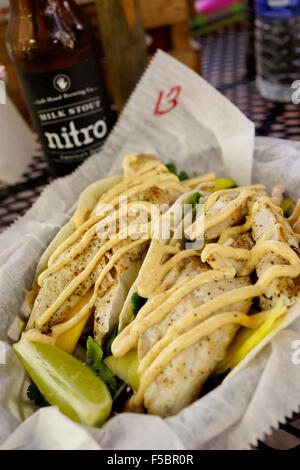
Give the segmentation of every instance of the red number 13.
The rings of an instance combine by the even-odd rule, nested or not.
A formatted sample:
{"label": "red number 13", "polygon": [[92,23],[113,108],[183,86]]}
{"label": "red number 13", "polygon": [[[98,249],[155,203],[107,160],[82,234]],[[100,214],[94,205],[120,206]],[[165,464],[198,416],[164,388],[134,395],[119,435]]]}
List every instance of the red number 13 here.
{"label": "red number 13", "polygon": [[169,92],[165,95],[165,91],[160,91],[158,99],[156,103],[155,109],[154,112],[155,115],[162,115],[167,113],[173,110],[178,104],[178,97],[180,96],[182,89],[182,87],[178,85],[171,88]]}

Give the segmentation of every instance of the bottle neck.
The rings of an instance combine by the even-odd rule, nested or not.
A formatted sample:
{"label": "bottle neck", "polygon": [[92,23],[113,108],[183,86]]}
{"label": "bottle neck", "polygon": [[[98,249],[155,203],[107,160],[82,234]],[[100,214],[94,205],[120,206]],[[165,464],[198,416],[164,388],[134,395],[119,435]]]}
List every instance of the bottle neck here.
{"label": "bottle neck", "polygon": [[24,10],[29,13],[32,9],[33,0],[10,0],[10,6],[11,16],[16,14]]}
{"label": "bottle neck", "polygon": [[27,73],[34,73],[54,69],[63,69],[66,65],[71,66],[91,56],[93,44],[90,26],[80,6],[73,0],[11,0],[12,12],[7,32],[7,46],[12,60],[19,69]]}
{"label": "bottle neck", "polygon": [[[34,12],[39,10],[42,11],[48,6],[53,8],[57,5],[58,6],[66,2],[63,0],[10,0],[10,7],[13,15],[19,13],[26,14],[33,14]],[[74,4],[74,0],[67,0],[70,5]]]}

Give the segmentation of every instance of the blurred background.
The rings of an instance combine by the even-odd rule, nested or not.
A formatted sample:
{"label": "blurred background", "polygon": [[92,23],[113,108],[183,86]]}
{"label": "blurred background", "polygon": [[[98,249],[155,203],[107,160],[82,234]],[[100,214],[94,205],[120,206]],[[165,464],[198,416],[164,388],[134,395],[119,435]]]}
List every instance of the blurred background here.
{"label": "blurred background", "polygon": [[[148,57],[154,54],[157,47],[165,50],[202,75],[232,101],[251,119],[255,122],[257,135],[271,135],[275,137],[300,140],[300,117],[298,106],[293,105],[288,95],[288,103],[282,103],[284,95],[272,101],[263,97],[257,88],[255,77],[257,71],[256,67],[254,37],[255,31],[254,14],[254,0],[139,0],[145,33]],[[29,114],[17,80],[13,65],[9,58],[5,45],[5,39],[9,8],[9,0],[0,0],[0,65],[6,66],[8,93],[26,120],[30,122]],[[90,19],[97,39],[99,56],[102,63],[111,104],[117,100],[114,94],[114,86],[103,48],[100,29],[102,24],[98,20],[95,1],[77,0]],[[278,61],[282,62],[286,53],[287,59],[291,66],[293,51],[282,50]],[[278,37],[273,56],[278,55],[278,49],[285,32],[274,31]],[[272,57],[272,45],[269,40],[268,48],[263,57],[270,61]],[[267,43],[269,39],[267,31],[260,41]],[[295,28],[295,42],[300,31],[298,23]],[[292,72],[288,78],[288,86],[291,91]],[[300,66],[296,59],[296,72]],[[257,34],[262,34],[261,29],[257,28]],[[272,69],[277,70],[276,63]],[[285,49],[288,45],[285,41]],[[123,76],[127,72],[123,70]]]}
{"label": "blurred background", "polygon": [[[255,123],[257,135],[300,140],[300,114],[295,93],[300,75],[300,2],[296,0],[211,0],[77,0],[90,22],[97,59],[100,63],[103,75],[103,95],[107,99],[110,113],[106,115],[108,133],[148,62],[158,48],[166,51],[200,74],[228,98]],[[10,108],[0,105],[0,231],[29,209],[44,188],[53,178],[38,137],[39,130],[32,123],[32,119],[16,74],[23,66],[17,53],[9,56],[6,45],[6,34],[10,11],[8,0],[0,0],[0,80],[5,80]],[[300,419],[295,418],[258,446],[262,449],[273,447],[283,449],[300,446]],[[12,28],[10,40],[11,50],[16,42],[16,34]],[[45,72],[52,73],[55,67],[50,64],[44,63]],[[28,10],[29,0],[18,1]],[[55,33],[63,37],[57,24]],[[11,109],[10,120],[7,114],[7,109]],[[7,150],[8,143],[16,146]],[[274,13],[272,5],[279,6]],[[82,23],[78,23],[77,29],[82,29]],[[39,4],[55,3],[43,1]],[[38,18],[41,12],[35,12]],[[23,30],[17,34],[26,34]],[[33,52],[27,49],[29,55]],[[66,86],[63,80],[61,86]],[[17,5],[17,1],[10,3]]]}

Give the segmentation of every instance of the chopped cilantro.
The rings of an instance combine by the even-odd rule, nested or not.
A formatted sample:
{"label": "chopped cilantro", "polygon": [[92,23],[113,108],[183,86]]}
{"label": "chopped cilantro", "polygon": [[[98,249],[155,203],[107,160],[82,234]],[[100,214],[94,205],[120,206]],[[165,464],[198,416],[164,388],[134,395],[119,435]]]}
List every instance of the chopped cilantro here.
{"label": "chopped cilantro", "polygon": [[101,379],[108,387],[113,397],[119,389],[115,375],[112,372],[102,361],[103,357],[103,351],[101,347],[95,342],[90,335],[87,341],[87,358],[91,360],[92,362],[90,366],[94,372],[96,372]]}
{"label": "chopped cilantro", "polygon": [[197,206],[199,203],[201,196],[202,195],[198,192],[197,192],[193,194],[192,197],[191,204],[192,202],[192,213],[195,214],[196,212]]}
{"label": "chopped cilantro", "polygon": [[87,358],[91,360],[92,362],[90,366],[94,371],[98,371],[98,367],[102,360],[103,356],[103,351],[101,347],[95,342],[91,336],[89,336],[87,342]]}
{"label": "chopped cilantro", "polygon": [[139,295],[136,291],[132,296],[131,299],[131,301],[133,309],[133,313],[134,317],[136,317],[139,311],[147,301],[147,299],[140,296]]}
{"label": "chopped cilantro", "polygon": [[43,407],[48,406],[49,406],[49,404],[45,399],[41,393],[36,385],[32,383],[32,384],[29,385],[27,391],[27,398],[35,403],[35,405]]}
{"label": "chopped cilantro", "polygon": [[168,169],[170,173],[177,175],[177,169],[175,164],[170,163],[165,166],[168,168]]}
{"label": "chopped cilantro", "polygon": [[178,176],[179,180],[182,181],[189,179],[189,177],[185,171],[181,171],[181,172]]}
{"label": "chopped cilantro", "polygon": [[176,165],[172,163],[170,163],[165,166],[168,168],[169,172],[178,176],[179,180],[182,181],[189,179],[189,178],[188,174],[184,171],[181,171],[178,175]]}
{"label": "chopped cilantro", "polygon": [[[98,375],[101,380],[106,384],[113,398],[113,402],[115,402],[125,389],[127,387],[127,383],[123,383],[120,387],[120,381],[117,377],[110,369],[107,365],[102,362],[104,355],[102,348],[95,342],[90,335],[87,342],[87,356],[92,362],[90,366]],[[113,333],[109,339],[110,343],[110,347],[113,340],[117,332],[116,328]]]}
{"label": "chopped cilantro", "polygon": [[103,358],[105,358],[111,355],[112,355],[111,348],[111,346],[114,340],[117,335],[118,331],[118,325],[116,325],[110,336],[107,340],[103,349]]}
{"label": "chopped cilantro", "polygon": [[113,402],[115,403],[116,401],[122,393],[127,387],[128,385],[125,383],[122,384],[122,385],[117,391],[113,397]]}
{"label": "chopped cilantro", "polygon": [[98,367],[98,375],[105,384],[106,384],[110,391],[113,397],[117,392],[119,387],[117,381],[116,377],[113,373],[105,364],[101,362]]}

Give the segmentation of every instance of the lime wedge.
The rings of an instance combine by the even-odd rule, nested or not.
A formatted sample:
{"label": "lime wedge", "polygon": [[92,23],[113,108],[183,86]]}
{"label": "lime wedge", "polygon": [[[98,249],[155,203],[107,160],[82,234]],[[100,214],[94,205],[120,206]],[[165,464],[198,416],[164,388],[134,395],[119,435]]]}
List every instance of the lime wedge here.
{"label": "lime wedge", "polygon": [[20,361],[29,375],[49,404],[59,407],[61,412],[76,422],[92,426],[99,426],[105,422],[111,412],[112,402],[111,396],[107,387],[95,374],[91,369],[69,354],[58,348],[49,344],[33,342],[25,340],[21,340],[20,342],[14,345],[14,350]]}

